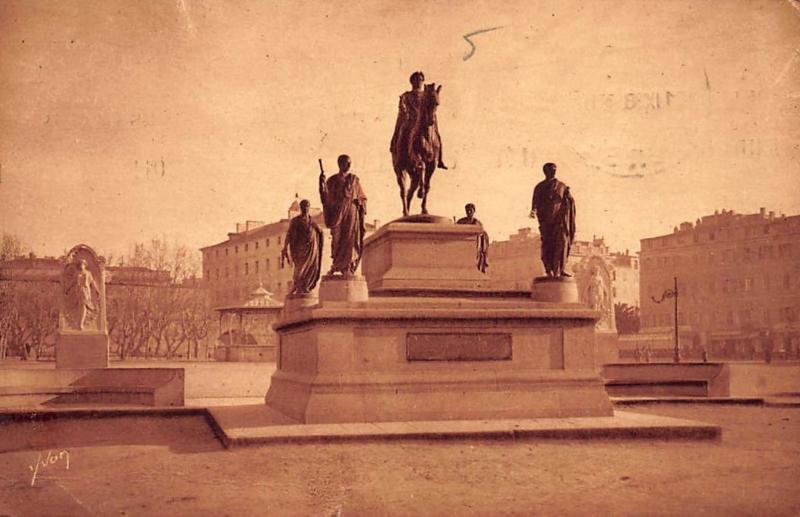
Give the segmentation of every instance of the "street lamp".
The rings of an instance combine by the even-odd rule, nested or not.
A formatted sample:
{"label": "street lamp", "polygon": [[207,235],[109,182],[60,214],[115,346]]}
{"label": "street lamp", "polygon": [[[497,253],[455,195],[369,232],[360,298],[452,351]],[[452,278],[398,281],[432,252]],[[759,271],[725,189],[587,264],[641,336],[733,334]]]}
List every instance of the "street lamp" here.
{"label": "street lamp", "polygon": [[681,358],[680,355],[679,341],[678,326],[678,292],[677,277],[673,277],[674,285],[673,289],[668,289],[663,292],[660,299],[656,300],[655,297],[651,297],[652,301],[659,304],[670,298],[674,298],[674,343],[673,360],[675,363],[679,363]]}

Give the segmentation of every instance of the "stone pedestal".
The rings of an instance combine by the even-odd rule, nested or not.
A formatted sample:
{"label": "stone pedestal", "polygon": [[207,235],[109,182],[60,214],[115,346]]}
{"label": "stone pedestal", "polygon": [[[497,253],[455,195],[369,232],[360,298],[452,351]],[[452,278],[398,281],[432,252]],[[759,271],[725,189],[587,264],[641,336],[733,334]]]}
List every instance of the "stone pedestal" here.
{"label": "stone pedestal", "polygon": [[279,336],[278,363],[265,400],[269,407],[294,420],[305,423],[326,423],[604,416],[614,414],[597,367],[595,329],[598,313],[578,304],[573,282],[574,297],[565,297],[570,303],[543,303],[532,299],[526,292],[519,296],[494,296],[475,264],[476,240],[481,227],[452,224],[436,219],[432,222],[390,222],[365,242],[363,266],[370,297],[341,294],[356,292],[346,284],[346,279],[324,278],[320,288],[320,305],[285,313],[273,326]]}
{"label": "stone pedestal", "polygon": [[56,339],[56,368],[89,369],[109,367],[109,336],[103,332],[78,332],[60,331]]}
{"label": "stone pedestal", "polygon": [[483,227],[475,225],[458,225],[444,218],[427,215],[433,222],[417,222],[424,219],[412,216],[387,224],[365,240],[362,262],[362,270],[372,296],[391,295],[448,295],[470,293],[491,290],[488,278],[476,269],[476,249],[478,236],[483,232]]}
{"label": "stone pedestal", "polygon": [[576,304],[580,302],[576,281],[571,277],[546,277],[538,277],[534,279],[532,285],[531,298],[537,301],[543,302],[569,304]]}
{"label": "stone pedestal", "polygon": [[365,302],[369,297],[367,284],[362,276],[356,276],[327,275],[322,277],[319,290],[319,300],[325,302]]}
{"label": "stone pedestal", "polygon": [[299,422],[314,423],[487,419],[554,417],[609,416],[613,411],[596,368],[594,331],[595,311],[575,307],[547,306],[525,299],[392,298],[371,298],[368,303],[325,305],[291,315],[274,325],[280,337],[277,368],[265,400],[270,407]]}
{"label": "stone pedestal", "polygon": [[291,312],[313,306],[319,303],[318,297],[310,293],[306,294],[291,294],[287,295],[284,302],[283,313]]}

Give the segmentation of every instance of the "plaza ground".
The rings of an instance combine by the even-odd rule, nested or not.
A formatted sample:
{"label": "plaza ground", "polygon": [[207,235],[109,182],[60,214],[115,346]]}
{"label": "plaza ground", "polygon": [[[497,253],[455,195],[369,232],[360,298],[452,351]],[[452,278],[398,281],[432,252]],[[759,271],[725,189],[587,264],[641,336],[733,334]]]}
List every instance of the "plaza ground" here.
{"label": "plaza ground", "polygon": [[[282,444],[224,450],[203,416],[148,417],[140,416],[0,422],[0,516],[113,516],[368,515],[727,515],[800,515],[800,407],[698,404],[625,405],[624,411],[679,417],[722,426],[722,439],[711,441],[669,440],[555,440],[529,439],[413,440],[330,443]],[[262,400],[273,364],[219,363],[187,364],[187,402],[194,406],[206,401]],[[798,391],[798,365],[742,363],[732,367],[732,396],[767,396]],[[32,468],[40,457],[46,461],[32,485]]]}
{"label": "plaza ground", "polygon": [[[664,404],[625,409],[712,422],[724,427],[721,441],[602,440],[598,441],[510,440],[405,441],[360,443],[290,444],[224,450],[202,417],[147,418],[129,417],[4,423],[0,428],[0,515],[22,516],[151,515],[231,516],[250,515],[800,515],[800,408],[775,408],[759,406]],[[70,468],[66,471],[64,458],[41,469],[33,487],[31,469],[39,454],[57,453],[64,448],[70,453]]]}

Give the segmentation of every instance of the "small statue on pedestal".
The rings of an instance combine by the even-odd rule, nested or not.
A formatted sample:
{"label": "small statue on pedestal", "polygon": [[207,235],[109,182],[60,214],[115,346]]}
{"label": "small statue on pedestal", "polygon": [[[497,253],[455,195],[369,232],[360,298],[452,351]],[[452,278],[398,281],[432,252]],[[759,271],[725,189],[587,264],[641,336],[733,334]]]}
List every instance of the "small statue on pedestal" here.
{"label": "small statue on pedestal", "polygon": [[547,277],[571,277],[565,270],[566,264],[575,235],[575,203],[570,193],[569,187],[555,178],[557,167],[555,163],[546,163],[543,167],[544,174],[546,179],[537,184],[533,192],[531,218],[538,218],[541,238],[541,257]]}
{"label": "small statue on pedestal", "polygon": [[330,229],[332,237],[331,254],[333,263],[328,275],[338,273],[344,276],[351,276],[356,273],[362,256],[365,233],[366,197],[357,176],[350,172],[351,160],[348,155],[339,155],[338,160],[339,172],[326,180],[320,159],[319,193],[323,207],[325,224]]}
{"label": "small statue on pedestal", "polygon": [[291,220],[284,242],[284,246],[281,253],[281,266],[285,261],[294,266],[292,295],[306,295],[314,289],[320,277],[323,246],[323,232],[310,216],[310,201],[303,199],[299,205],[301,212]]}
{"label": "small statue on pedestal", "polygon": [[[488,267],[488,253],[489,239],[488,234],[484,231],[477,237],[477,269],[485,274]],[[482,227],[482,224],[474,215],[477,209],[473,203],[468,203],[465,208],[466,217],[459,218],[456,222],[456,224],[470,224],[477,225]]]}

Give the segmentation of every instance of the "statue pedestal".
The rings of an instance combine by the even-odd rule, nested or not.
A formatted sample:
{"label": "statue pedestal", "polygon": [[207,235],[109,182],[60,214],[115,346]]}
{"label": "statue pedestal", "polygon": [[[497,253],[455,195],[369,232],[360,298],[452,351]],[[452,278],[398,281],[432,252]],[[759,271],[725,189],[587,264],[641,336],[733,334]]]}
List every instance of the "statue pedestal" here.
{"label": "statue pedestal", "polygon": [[265,398],[267,406],[301,423],[322,423],[611,416],[613,412],[595,358],[595,329],[598,313],[580,305],[536,302],[527,294],[493,293],[476,267],[476,238],[482,227],[441,222],[419,223],[391,222],[365,242],[363,265],[370,296],[362,295],[347,278],[327,277],[322,280],[319,305],[283,314],[273,327],[279,336],[277,366]]}
{"label": "statue pedestal", "polygon": [[543,302],[576,304],[580,302],[576,280],[571,277],[545,277],[536,277],[533,281],[531,293],[531,298],[537,301]]}
{"label": "statue pedestal", "polygon": [[324,275],[321,280],[319,291],[319,300],[322,302],[363,302],[368,300],[369,296],[367,285],[363,277],[359,276]]}
{"label": "statue pedestal", "polygon": [[286,296],[284,303],[283,312],[286,313],[317,305],[319,301],[318,297],[310,293],[305,294],[290,294]]}
{"label": "statue pedestal", "polygon": [[100,332],[77,332],[61,331],[57,334],[56,343],[56,368],[90,369],[99,368],[109,368],[109,339],[107,334]]}
{"label": "statue pedestal", "polygon": [[598,371],[595,355],[595,312],[585,308],[536,303],[528,298],[510,299],[486,298],[374,297],[363,303],[328,303],[286,315],[273,326],[280,337],[277,366],[265,399],[267,406],[301,423],[325,423],[610,416],[614,413]]}
{"label": "statue pedestal", "polygon": [[362,269],[372,296],[391,295],[395,296],[414,295],[449,295],[491,290],[488,278],[477,270],[476,260],[477,250],[477,239],[484,229],[477,225],[458,225],[444,218],[426,215],[422,216],[411,216],[387,224],[365,240],[362,264]]}

